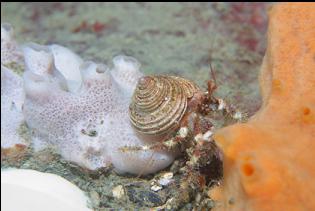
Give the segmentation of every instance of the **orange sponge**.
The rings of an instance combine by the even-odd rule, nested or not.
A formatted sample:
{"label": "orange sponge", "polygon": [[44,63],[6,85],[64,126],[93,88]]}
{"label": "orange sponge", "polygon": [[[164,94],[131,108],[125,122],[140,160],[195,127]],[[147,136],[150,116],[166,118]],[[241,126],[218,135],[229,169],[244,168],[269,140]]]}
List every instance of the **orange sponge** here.
{"label": "orange sponge", "polygon": [[268,47],[261,69],[260,82],[263,101],[262,107],[247,123],[234,125],[218,130],[214,137],[218,144],[223,150],[225,155],[224,162],[224,181],[222,189],[223,201],[216,209],[222,210],[315,210],[315,201],[314,197],[315,189],[315,3],[281,3],[273,6],[269,12]]}

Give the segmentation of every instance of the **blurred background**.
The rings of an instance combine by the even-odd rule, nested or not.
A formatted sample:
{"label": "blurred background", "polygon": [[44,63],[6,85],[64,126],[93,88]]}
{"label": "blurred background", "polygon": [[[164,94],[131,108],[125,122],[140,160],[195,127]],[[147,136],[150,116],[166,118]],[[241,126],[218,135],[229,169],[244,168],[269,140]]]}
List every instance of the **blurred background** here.
{"label": "blurred background", "polygon": [[43,44],[57,43],[66,46],[82,56],[86,60],[92,60],[110,65],[113,56],[120,54],[131,55],[142,63],[142,71],[146,74],[170,74],[179,75],[193,80],[201,86],[205,88],[206,81],[210,79],[209,69],[211,61],[214,68],[218,84],[217,96],[224,98],[229,102],[234,104],[244,112],[252,115],[260,106],[259,88],[257,78],[266,46],[267,15],[268,3],[1,3],[1,22],[10,22],[15,30],[17,40],[22,43],[31,41]]}

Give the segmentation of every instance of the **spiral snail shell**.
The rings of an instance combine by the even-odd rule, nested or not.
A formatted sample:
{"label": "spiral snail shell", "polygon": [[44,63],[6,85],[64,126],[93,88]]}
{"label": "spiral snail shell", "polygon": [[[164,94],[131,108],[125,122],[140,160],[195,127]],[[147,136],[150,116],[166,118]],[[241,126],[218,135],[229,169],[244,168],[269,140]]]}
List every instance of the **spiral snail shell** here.
{"label": "spiral snail shell", "polygon": [[138,133],[149,136],[163,136],[167,134],[178,127],[179,123],[186,111],[188,100],[193,97],[194,93],[198,91],[199,87],[191,81],[180,77],[174,76],[156,75],[158,76],[146,76],[139,79],[139,80],[132,98],[132,101],[129,107],[129,112],[131,123]]}

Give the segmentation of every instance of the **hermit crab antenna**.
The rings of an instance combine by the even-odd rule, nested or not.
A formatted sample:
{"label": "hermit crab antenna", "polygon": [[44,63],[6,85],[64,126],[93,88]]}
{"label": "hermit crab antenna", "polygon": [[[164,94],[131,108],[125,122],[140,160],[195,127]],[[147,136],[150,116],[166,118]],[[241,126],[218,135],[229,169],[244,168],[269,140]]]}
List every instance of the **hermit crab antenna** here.
{"label": "hermit crab antenna", "polygon": [[210,48],[209,56],[210,70],[210,78],[212,78],[214,83],[214,86],[217,87],[216,76],[215,78],[214,68],[212,66],[212,62],[213,58],[212,57],[212,53],[214,48],[214,44],[216,39],[216,37],[214,36],[211,41]]}
{"label": "hermit crab antenna", "polygon": [[211,78],[213,79],[215,87],[217,87],[217,83],[214,71],[214,67],[213,69],[212,65],[210,60],[210,70]]}

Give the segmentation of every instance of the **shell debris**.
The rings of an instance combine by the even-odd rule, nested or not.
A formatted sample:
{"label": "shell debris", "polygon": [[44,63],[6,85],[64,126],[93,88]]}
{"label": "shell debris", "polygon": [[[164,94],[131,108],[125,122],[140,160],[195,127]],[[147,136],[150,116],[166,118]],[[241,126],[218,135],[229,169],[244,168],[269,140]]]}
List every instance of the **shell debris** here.
{"label": "shell debris", "polygon": [[151,190],[155,192],[156,192],[162,189],[162,186],[157,185],[153,185],[152,187],[151,185]]}
{"label": "shell debris", "polygon": [[188,128],[186,127],[182,127],[180,128],[178,133],[181,138],[186,138],[188,134]]}
{"label": "shell debris", "polygon": [[117,186],[112,189],[112,193],[115,198],[120,199],[125,195],[125,193],[124,189],[122,185],[119,185]]}
{"label": "shell debris", "polygon": [[160,179],[158,181],[159,184],[163,186],[166,186],[175,180],[171,178],[173,178],[173,173],[171,172],[166,172],[168,173],[164,173]]}
{"label": "shell debris", "polygon": [[207,132],[203,134],[203,140],[207,140],[206,141],[210,140],[211,136],[212,138],[213,133],[214,132],[210,130],[208,131]]}

